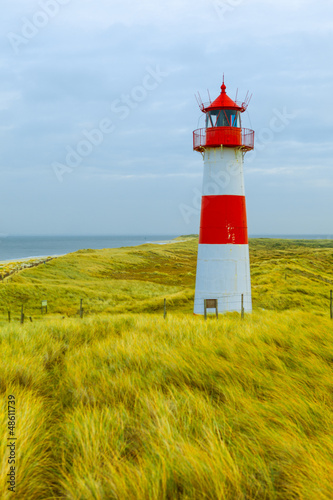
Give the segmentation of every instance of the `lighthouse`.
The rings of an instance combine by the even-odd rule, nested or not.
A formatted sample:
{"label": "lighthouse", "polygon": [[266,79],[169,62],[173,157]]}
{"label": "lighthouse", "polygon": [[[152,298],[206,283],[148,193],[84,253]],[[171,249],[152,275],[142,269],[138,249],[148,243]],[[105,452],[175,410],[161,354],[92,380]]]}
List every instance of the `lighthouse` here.
{"label": "lighthouse", "polygon": [[246,152],[254,148],[254,131],[242,128],[241,115],[246,110],[250,100],[247,93],[244,103],[235,102],[227,95],[223,77],[220,95],[212,102],[203,104],[200,97],[199,105],[201,110],[205,115],[205,128],[193,131],[193,149],[202,154],[204,162],[200,225],[194,307],[194,314],[204,315],[204,300],[216,298],[219,312],[238,311],[252,312],[249,251],[243,171],[243,161]]}

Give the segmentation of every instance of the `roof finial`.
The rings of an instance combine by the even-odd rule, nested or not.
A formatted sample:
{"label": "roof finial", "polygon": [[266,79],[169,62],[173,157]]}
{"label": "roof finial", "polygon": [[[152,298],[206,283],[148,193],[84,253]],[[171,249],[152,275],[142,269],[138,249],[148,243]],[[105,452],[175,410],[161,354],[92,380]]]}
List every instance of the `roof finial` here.
{"label": "roof finial", "polygon": [[221,87],[222,93],[226,93],[226,87],[224,81],[224,72],[223,74],[223,82]]}

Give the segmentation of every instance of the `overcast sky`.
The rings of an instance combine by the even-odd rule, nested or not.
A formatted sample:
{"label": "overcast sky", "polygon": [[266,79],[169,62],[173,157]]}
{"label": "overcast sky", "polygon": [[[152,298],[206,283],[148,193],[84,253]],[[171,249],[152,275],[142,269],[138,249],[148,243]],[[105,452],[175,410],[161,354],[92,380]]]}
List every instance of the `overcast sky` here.
{"label": "overcast sky", "polygon": [[199,91],[204,101],[219,96],[223,72],[229,96],[242,100],[248,90],[253,94],[248,110],[243,116],[243,125],[256,131],[256,150],[246,155],[244,168],[249,234],[333,234],[333,169],[332,160],[333,102],[333,4],[331,0],[153,0],[1,0],[0,30],[0,171],[1,175],[0,234],[198,234],[203,163],[201,155],[192,149],[192,130],[204,126],[203,116],[193,95]]}

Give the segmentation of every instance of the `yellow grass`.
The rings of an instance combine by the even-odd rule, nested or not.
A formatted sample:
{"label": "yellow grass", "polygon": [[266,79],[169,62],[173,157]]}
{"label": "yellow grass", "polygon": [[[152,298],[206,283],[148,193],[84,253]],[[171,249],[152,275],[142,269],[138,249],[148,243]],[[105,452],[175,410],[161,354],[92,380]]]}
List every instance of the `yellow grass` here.
{"label": "yellow grass", "polygon": [[[157,287],[155,297],[137,299],[137,307],[145,303],[148,313],[99,313],[83,318],[37,318],[32,324],[3,323],[0,332],[1,354],[0,390],[1,404],[1,454],[0,493],[5,500],[14,496],[6,490],[8,467],[6,412],[8,395],[15,395],[17,402],[17,498],[30,500],[61,499],[170,500],[174,499],[267,500],[328,500],[333,498],[333,376],[333,322],[329,319],[327,298],[331,276],[332,250],[328,243],[301,246],[290,243],[277,247],[271,242],[259,241],[253,243],[252,260],[255,311],[243,320],[235,313],[205,320],[190,313],[191,300],[172,304],[165,321],[160,310],[148,309],[153,301],[163,297]],[[44,266],[24,271],[16,279],[42,282],[46,272],[46,287],[56,286],[58,262],[62,262],[64,273],[59,280],[61,287],[70,262],[90,291],[86,265],[75,267],[74,262],[57,259]],[[155,260],[167,258],[170,265],[168,287],[177,276],[170,271],[184,259],[184,269],[189,273],[192,251],[189,242],[156,248]],[[125,268],[128,282],[133,264],[133,285],[137,283],[142,260],[147,258],[146,249],[133,249],[144,253],[131,255],[131,250],[119,251],[119,262],[111,261],[108,265],[119,272],[124,255],[129,260]],[[94,261],[91,291],[97,281],[96,272],[103,274],[103,265]],[[190,283],[184,287],[180,281],[178,293],[193,294]],[[131,299],[124,307],[135,307],[135,300]],[[90,252],[81,252],[87,264]],[[149,281],[165,287],[164,282]],[[145,267],[147,274],[155,272]]]}

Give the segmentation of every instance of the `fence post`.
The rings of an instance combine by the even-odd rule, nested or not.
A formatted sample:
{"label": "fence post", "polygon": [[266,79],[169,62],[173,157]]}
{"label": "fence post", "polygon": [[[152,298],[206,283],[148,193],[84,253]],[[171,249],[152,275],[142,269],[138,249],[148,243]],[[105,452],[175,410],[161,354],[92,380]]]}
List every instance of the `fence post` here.
{"label": "fence post", "polygon": [[167,314],[166,307],[166,299],[164,299],[164,319],[165,319]]}
{"label": "fence post", "polygon": [[21,307],[21,314],[20,323],[23,324],[24,324],[24,319],[23,304]]}
{"label": "fence post", "polygon": [[241,318],[244,319],[244,294],[242,294],[241,297]]}
{"label": "fence post", "polygon": [[204,318],[206,321],[207,317],[207,312],[206,299],[204,299]]}
{"label": "fence post", "polygon": [[8,322],[12,321],[11,320],[11,314],[9,310],[8,312]]}
{"label": "fence post", "polygon": [[330,318],[333,319],[333,290],[331,290],[330,293]]}
{"label": "fence post", "polygon": [[80,299],[80,318],[83,318],[83,299]]}

